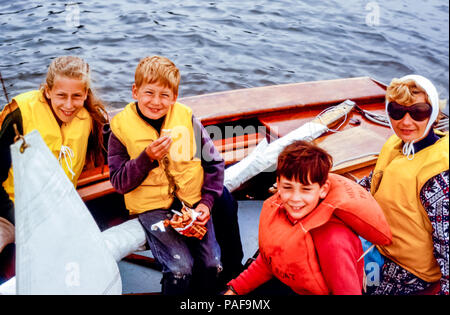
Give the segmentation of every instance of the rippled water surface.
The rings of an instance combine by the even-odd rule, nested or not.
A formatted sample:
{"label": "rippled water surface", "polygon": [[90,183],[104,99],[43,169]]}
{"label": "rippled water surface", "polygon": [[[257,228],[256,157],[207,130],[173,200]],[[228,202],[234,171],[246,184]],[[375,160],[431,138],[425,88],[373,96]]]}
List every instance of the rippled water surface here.
{"label": "rippled water surface", "polygon": [[[191,0],[149,1],[122,0],[102,1],[12,1],[0,0],[0,69],[10,96],[36,88],[43,82],[48,64],[56,55],[80,55],[89,62],[93,71],[94,87],[109,107],[121,107],[130,101],[135,67],[142,57],[155,54],[167,56],[175,62],[182,74],[180,96],[189,96],[233,89],[318,80],[363,76],[369,76],[388,84],[392,78],[412,73],[421,74],[431,79],[438,89],[441,98],[448,98],[449,70],[449,3],[443,0],[364,1],[360,0],[337,1],[289,0],[280,1],[254,0],[195,1]],[[6,103],[5,97],[0,95],[0,104]]]}

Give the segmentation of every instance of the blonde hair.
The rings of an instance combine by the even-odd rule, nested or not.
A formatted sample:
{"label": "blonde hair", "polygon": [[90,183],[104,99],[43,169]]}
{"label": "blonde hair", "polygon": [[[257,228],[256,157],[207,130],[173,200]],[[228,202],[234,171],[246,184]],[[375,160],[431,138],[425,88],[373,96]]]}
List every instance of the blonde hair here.
{"label": "blonde hair", "polygon": [[424,89],[417,85],[415,81],[411,79],[405,80],[404,81],[397,78],[393,78],[391,82],[386,91],[386,98],[387,102],[394,101],[401,104],[413,104],[415,96],[412,91],[417,89],[425,93],[427,103],[431,105],[428,95]]}
{"label": "blonde hair", "polygon": [[135,72],[135,84],[138,89],[140,88],[142,84],[149,84],[158,83],[172,90],[175,95],[178,95],[178,90],[180,82],[180,74],[179,70],[172,61],[165,57],[159,56],[150,56],[144,58],[140,60]]}
{"label": "blonde hair", "polygon": [[[86,160],[86,164],[88,167],[104,165],[104,157],[103,152],[107,152],[103,144],[103,127],[108,121],[108,115],[102,102],[94,93],[91,88],[90,70],[89,65],[81,58],[74,56],[62,56],[54,59],[51,63],[48,69],[45,83],[41,87],[41,91],[46,88],[51,90],[54,85],[56,77],[59,76],[81,80],[85,85],[87,92],[87,97],[84,103],[84,106],[91,116],[93,123],[93,127],[89,136]],[[48,104],[52,101],[46,97],[45,92],[43,94]]]}

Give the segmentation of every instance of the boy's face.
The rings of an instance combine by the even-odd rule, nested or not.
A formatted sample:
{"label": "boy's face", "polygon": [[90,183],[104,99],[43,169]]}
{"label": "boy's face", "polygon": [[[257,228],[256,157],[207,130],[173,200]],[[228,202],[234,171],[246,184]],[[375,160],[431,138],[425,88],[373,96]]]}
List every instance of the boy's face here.
{"label": "boy's face", "polygon": [[328,193],[330,186],[329,180],[328,179],[322,187],[317,183],[305,185],[295,180],[289,180],[283,176],[277,179],[278,191],[284,207],[291,218],[295,220],[301,219],[316,208],[320,200],[325,198]]}
{"label": "boy's face", "polygon": [[143,84],[138,88],[134,83],[132,89],[132,95],[134,99],[138,101],[138,106],[143,115],[148,118],[155,120],[160,118],[166,115],[170,107],[176,102],[177,96],[171,89],[162,85],[158,83],[146,83],[148,84]]}

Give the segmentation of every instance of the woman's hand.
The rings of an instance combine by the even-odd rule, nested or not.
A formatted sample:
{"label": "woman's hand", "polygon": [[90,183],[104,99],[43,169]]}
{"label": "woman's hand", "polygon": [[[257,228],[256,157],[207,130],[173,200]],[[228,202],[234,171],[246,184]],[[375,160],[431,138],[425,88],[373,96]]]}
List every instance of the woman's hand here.
{"label": "woman's hand", "polygon": [[0,252],[9,244],[14,242],[15,240],[15,229],[13,224],[12,224],[7,220],[1,217],[0,218]]}
{"label": "woman's hand", "polygon": [[168,154],[172,140],[169,136],[164,136],[150,143],[145,150],[146,153],[151,160],[161,160],[164,156]]}
{"label": "woman's hand", "polygon": [[195,211],[200,212],[201,214],[197,219],[196,223],[203,226],[207,223],[210,218],[210,211],[209,207],[202,203],[199,203],[197,207],[196,206]]}

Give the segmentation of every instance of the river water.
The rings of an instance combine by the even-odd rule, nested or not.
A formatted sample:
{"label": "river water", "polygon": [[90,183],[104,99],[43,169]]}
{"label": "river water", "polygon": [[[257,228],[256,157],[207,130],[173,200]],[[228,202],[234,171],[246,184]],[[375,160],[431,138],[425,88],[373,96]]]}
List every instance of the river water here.
{"label": "river water", "polygon": [[[445,0],[423,0],[375,1],[353,0],[338,1],[292,0],[275,1],[267,0],[240,0],[202,1],[198,0],[142,1],[131,0],[91,1],[12,1],[0,0],[0,70],[10,97],[38,87],[44,80],[47,67],[51,59],[59,55],[77,55],[87,59],[93,70],[93,85],[108,107],[122,107],[131,100],[131,86],[134,80],[134,71],[139,59],[149,55],[163,55],[171,58],[181,70],[182,78],[180,89],[180,97],[242,88],[299,82],[362,76],[368,76],[388,84],[392,78],[414,73],[426,76],[435,84],[442,98],[449,98],[449,3]],[[1,107],[7,102],[2,92],[0,98]]]}

